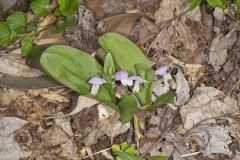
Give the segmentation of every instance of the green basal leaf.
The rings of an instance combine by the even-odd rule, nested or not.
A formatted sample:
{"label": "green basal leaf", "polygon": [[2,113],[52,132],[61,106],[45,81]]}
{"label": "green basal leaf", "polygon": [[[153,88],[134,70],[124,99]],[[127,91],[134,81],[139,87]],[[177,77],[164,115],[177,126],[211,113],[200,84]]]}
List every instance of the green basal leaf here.
{"label": "green basal leaf", "polygon": [[10,44],[10,40],[11,32],[10,28],[7,22],[0,21],[0,45],[1,45],[5,47],[9,45]]}
{"label": "green basal leaf", "polygon": [[73,15],[74,13],[78,8],[79,4],[77,0],[58,0],[59,6],[60,4],[59,10],[61,11],[62,15],[66,16],[67,17]]}
{"label": "green basal leaf", "polygon": [[147,109],[151,109],[149,110],[153,109],[158,106],[169,103],[173,103],[174,101],[174,99],[175,93],[171,92],[166,92],[168,93],[165,93],[161,95],[158,97],[157,98],[153,105],[152,105]]}
{"label": "green basal leaf", "polygon": [[120,144],[121,150],[124,151],[131,146],[126,142],[124,142]]}
{"label": "green basal leaf", "polygon": [[50,0],[34,0],[30,3],[30,7],[33,13],[38,16],[43,17],[47,15],[48,13],[48,6],[50,2]]}
{"label": "green basal leaf", "polygon": [[148,160],[165,160],[167,159],[163,156],[151,156],[153,157],[149,157]]}
{"label": "green basal leaf", "polygon": [[112,57],[113,57],[114,63],[116,70],[124,70],[128,71],[131,75],[136,75],[135,67],[134,66],[139,63],[148,66],[150,69],[150,64],[148,60],[144,54],[135,44],[125,37],[119,34],[115,33],[106,33],[98,38],[98,41],[101,47],[105,52],[106,53],[111,53]]}
{"label": "green basal leaf", "polygon": [[224,9],[225,9],[227,4],[226,0],[207,0],[208,4],[212,6],[213,7],[218,7]]}
{"label": "green basal leaf", "polygon": [[104,73],[108,74],[110,77],[116,72],[115,70],[114,63],[111,53],[107,53],[107,54],[104,61]]}
{"label": "green basal leaf", "polygon": [[119,110],[120,114],[120,120],[124,123],[125,123],[129,122],[132,118],[134,113],[136,112],[137,108],[137,102],[134,97],[127,95],[126,95],[122,97],[119,102],[118,105]]}
{"label": "green basal leaf", "polygon": [[138,150],[133,146],[128,147],[125,151],[125,152],[130,154],[137,155],[138,154]]}
{"label": "green basal leaf", "polygon": [[144,83],[144,84],[140,86],[140,90],[136,95],[140,102],[143,106],[147,105],[151,103],[152,93],[152,84],[155,74],[154,70],[146,65],[142,64],[136,64],[135,67],[136,73],[144,79],[148,81],[148,83]]}
{"label": "green basal leaf", "polygon": [[73,15],[69,17],[68,17],[64,20],[59,20],[55,26],[53,28],[52,32],[55,33],[55,34],[64,32],[64,30],[70,27],[74,24],[76,19],[74,15]]}
{"label": "green basal leaf", "polygon": [[[40,62],[44,70],[50,75],[58,81],[79,93],[85,95],[90,95],[91,85],[87,83],[90,78],[94,76],[100,76],[103,71],[102,66],[90,55],[82,51],[68,46],[62,45],[55,45],[46,49],[43,53],[41,57]],[[98,94],[95,96],[102,101],[114,102],[116,98],[111,96],[109,89],[106,84],[102,85],[101,84]]]}
{"label": "green basal leaf", "polygon": [[113,153],[123,152],[122,151],[120,147],[120,145],[114,144],[113,146],[112,144],[112,149]]}
{"label": "green basal leaf", "polygon": [[236,16],[239,20],[240,16],[240,0],[235,0],[235,1],[237,8]]}
{"label": "green basal leaf", "polygon": [[8,16],[6,20],[11,29],[17,33],[21,33],[24,32],[26,23],[27,23],[27,17],[26,13],[20,11],[16,11],[14,12],[10,15]]}
{"label": "green basal leaf", "polygon": [[188,0],[189,5],[191,10],[195,9],[197,7],[202,3],[202,0]]}
{"label": "green basal leaf", "polygon": [[28,52],[29,54],[33,48],[33,41],[32,37],[28,37],[30,36],[23,38],[21,42],[21,51],[23,56],[27,56]]}
{"label": "green basal leaf", "polygon": [[141,156],[131,154],[124,152],[118,152],[117,155],[118,155],[117,160],[144,160],[144,158],[139,157]]}
{"label": "green basal leaf", "polygon": [[56,15],[57,17],[62,15],[62,14],[59,7],[55,9],[54,13],[55,17]]}
{"label": "green basal leaf", "polygon": [[35,46],[35,44],[32,49],[25,57],[28,59],[36,59],[40,57],[42,53],[43,49],[39,46]]}

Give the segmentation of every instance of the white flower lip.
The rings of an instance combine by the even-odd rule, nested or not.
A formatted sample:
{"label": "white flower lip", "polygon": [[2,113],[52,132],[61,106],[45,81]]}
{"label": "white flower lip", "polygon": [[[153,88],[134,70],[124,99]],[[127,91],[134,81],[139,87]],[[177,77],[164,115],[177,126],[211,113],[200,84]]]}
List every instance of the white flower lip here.
{"label": "white flower lip", "polygon": [[95,96],[95,94],[96,96],[100,87],[100,85],[105,84],[103,83],[107,83],[107,81],[101,78],[96,76],[97,77],[93,77],[87,82],[90,84],[92,84],[91,93],[92,94]]}

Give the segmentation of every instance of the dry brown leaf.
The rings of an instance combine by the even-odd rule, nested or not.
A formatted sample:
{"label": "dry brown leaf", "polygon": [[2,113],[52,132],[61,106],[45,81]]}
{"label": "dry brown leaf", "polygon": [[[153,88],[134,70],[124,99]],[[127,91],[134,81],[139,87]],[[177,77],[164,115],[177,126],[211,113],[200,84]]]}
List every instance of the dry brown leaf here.
{"label": "dry brown leaf", "polygon": [[155,37],[158,32],[158,28],[157,27],[154,23],[147,19],[143,17],[140,18],[141,27],[139,31],[139,39],[138,41],[140,45],[144,45],[146,43],[154,37]]}
{"label": "dry brown leaf", "polygon": [[232,48],[232,47],[236,41],[237,40],[237,36],[236,29],[232,29],[227,35],[218,34],[212,41],[211,43],[209,55],[209,59],[208,63],[212,65],[215,70],[215,71],[219,71],[220,68],[221,70],[222,65],[226,62],[228,55],[228,49]]}
{"label": "dry brown leaf", "polygon": [[237,105],[237,101],[227,96],[225,96],[224,92],[221,91],[211,87],[198,87],[194,92],[194,94],[186,105],[182,106],[180,110],[180,114],[184,125],[184,128],[189,130],[190,129],[195,125],[200,122],[207,119],[222,116],[228,114],[238,114],[240,113],[239,109]]}
{"label": "dry brown leaf", "polygon": [[187,64],[183,66],[184,74],[185,72],[188,76],[188,83],[193,87],[195,87],[197,84],[200,78],[202,78],[203,74],[204,76],[203,70],[203,68],[204,70],[203,65],[197,64]]}
{"label": "dry brown leaf", "polygon": [[114,32],[122,34],[126,36],[129,36],[131,30],[133,25],[137,19],[138,19],[144,14],[140,13],[125,13],[127,14],[122,14],[110,17],[108,17],[100,21],[102,22],[99,23],[103,23],[103,27],[101,26],[102,27],[101,31],[104,32]]}
{"label": "dry brown leaf", "polygon": [[51,92],[47,93],[43,93],[39,95],[45,98],[50,100],[51,101],[56,101],[61,103],[65,102],[65,103],[69,102],[69,99],[64,96],[54,92]]}
{"label": "dry brown leaf", "polygon": [[190,88],[187,81],[182,72],[179,67],[178,70],[178,71],[175,77],[177,86],[176,91],[176,98],[177,96],[175,104],[178,105],[182,105],[184,104],[189,100],[190,96]]}
{"label": "dry brown leaf", "polygon": [[103,0],[84,0],[84,3],[87,8],[94,12],[96,19],[98,20],[102,18],[104,18],[102,17],[106,14],[105,13],[102,6],[104,2]]}
{"label": "dry brown leaf", "polygon": [[49,146],[53,146],[60,145],[66,143],[69,139],[68,135],[59,127],[55,125],[53,125],[42,134],[41,133],[41,138],[44,143],[45,144]]}
{"label": "dry brown leaf", "polygon": [[82,111],[83,109],[92,107],[93,106],[99,103],[100,102],[92,98],[90,98],[82,95],[81,94],[78,98],[77,104],[73,110],[68,114],[66,115],[70,116],[78,113]]}

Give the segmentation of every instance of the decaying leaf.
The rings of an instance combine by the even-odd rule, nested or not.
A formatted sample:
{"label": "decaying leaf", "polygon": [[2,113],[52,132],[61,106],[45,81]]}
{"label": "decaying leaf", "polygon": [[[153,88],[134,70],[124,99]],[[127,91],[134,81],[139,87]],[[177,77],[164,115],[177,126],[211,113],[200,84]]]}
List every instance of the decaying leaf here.
{"label": "decaying leaf", "polygon": [[232,29],[227,35],[223,35],[219,33],[212,41],[211,43],[209,55],[209,59],[208,63],[212,65],[215,70],[215,71],[219,71],[220,68],[221,70],[222,65],[226,62],[228,55],[228,49],[232,48],[237,39],[236,29]]}
{"label": "decaying leaf", "polygon": [[0,57],[0,72],[6,74],[14,76],[34,77],[39,76],[44,74],[44,73],[36,69],[30,67],[25,64],[23,63],[25,63],[19,55],[15,55],[13,56],[4,56]]}
{"label": "decaying leaf", "polygon": [[[232,143],[231,137],[229,136],[228,131],[226,128],[219,126],[212,126],[204,124],[190,130],[185,138],[188,139],[197,141],[198,144],[202,150],[202,152],[204,155],[208,155],[214,153],[221,153],[230,156],[232,155],[232,152],[230,150],[228,145]],[[200,139],[198,138],[201,137]]]}
{"label": "decaying leaf", "polygon": [[59,127],[56,125],[54,125],[52,126],[44,132],[41,136],[42,142],[43,140],[45,144],[49,146],[54,146],[66,143],[69,139],[68,135]]}
{"label": "decaying leaf", "polygon": [[1,118],[0,119],[0,139],[1,143],[0,144],[0,159],[3,160],[18,160],[21,158],[27,157],[31,155],[31,152],[29,151],[24,150],[26,149],[21,148],[17,142],[14,137],[17,130],[21,128],[28,123],[27,121],[14,117],[3,117]]}
{"label": "decaying leaf", "polygon": [[197,64],[187,64],[183,66],[184,74],[185,72],[188,76],[188,83],[193,87],[195,87],[199,80],[204,75],[203,72],[203,65]]}
{"label": "decaying leaf", "polygon": [[69,99],[64,96],[54,92],[51,92],[47,93],[43,93],[39,95],[41,96],[52,101],[56,101],[62,103],[63,102],[67,102],[65,103],[69,102]]}
{"label": "decaying leaf", "polygon": [[62,152],[59,154],[63,157],[66,157],[66,159],[71,159],[75,160],[80,159],[80,158],[78,154],[78,149],[76,143],[74,142],[74,138],[70,138],[66,143],[59,145],[61,146]]}
{"label": "decaying leaf", "polygon": [[115,15],[117,16],[108,17],[100,21],[100,25],[101,24],[104,26],[99,26],[99,30],[100,28],[102,32],[114,32],[122,34],[126,36],[129,36],[131,30],[136,20],[140,18],[143,14],[139,13],[124,13],[126,14]]}
{"label": "decaying leaf", "polygon": [[182,72],[179,68],[178,71],[175,77],[177,86],[176,93],[177,98],[176,100],[176,104],[178,105],[182,105],[184,104],[189,100],[190,96],[190,88],[187,81]]}
{"label": "decaying leaf", "polygon": [[100,102],[92,98],[90,98],[82,95],[78,97],[78,99],[76,107],[68,114],[69,116],[72,115],[76,114],[82,111],[83,109],[92,107],[93,106],[99,103]]}
{"label": "decaying leaf", "polygon": [[194,95],[191,98],[189,102],[185,105],[181,107],[180,112],[181,116],[184,126],[185,129],[190,129],[195,125],[203,120],[210,118],[212,118],[222,116],[226,114],[237,114],[239,113],[239,109],[237,106],[237,101],[234,99],[227,96],[221,91],[211,87],[199,87],[194,91]]}

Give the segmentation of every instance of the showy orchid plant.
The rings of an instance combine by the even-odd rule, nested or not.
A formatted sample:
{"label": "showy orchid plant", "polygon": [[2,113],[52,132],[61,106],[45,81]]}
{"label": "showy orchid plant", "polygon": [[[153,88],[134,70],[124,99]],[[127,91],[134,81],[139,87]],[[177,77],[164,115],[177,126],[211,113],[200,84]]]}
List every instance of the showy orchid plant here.
{"label": "showy orchid plant", "polygon": [[[142,51],[133,43],[125,37],[115,33],[107,33],[98,39],[100,45],[106,54],[103,66],[97,62],[95,58],[84,52],[77,49],[62,45],[59,45],[50,47],[43,52],[41,59],[41,64],[47,73],[60,82],[81,94],[95,98],[115,108],[119,112],[121,121],[125,123],[130,121],[136,111],[139,107],[143,107],[146,109],[152,109],[160,105],[168,103],[173,101],[174,95],[173,93],[166,93],[158,97],[153,102],[152,97],[152,83],[156,76],[165,77],[168,73],[169,67],[168,65],[161,67],[155,71],[151,67],[149,62]],[[117,95],[117,88],[123,86],[127,91]]]}

